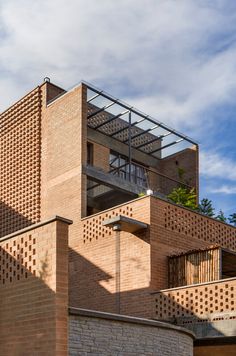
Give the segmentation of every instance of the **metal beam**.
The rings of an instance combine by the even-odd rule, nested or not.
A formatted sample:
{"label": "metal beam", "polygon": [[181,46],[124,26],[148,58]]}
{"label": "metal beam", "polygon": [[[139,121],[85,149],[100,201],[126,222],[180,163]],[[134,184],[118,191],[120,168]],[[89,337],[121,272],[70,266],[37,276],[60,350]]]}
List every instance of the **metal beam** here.
{"label": "metal beam", "polygon": [[134,126],[139,123],[145,121],[145,119],[143,118],[139,120],[138,120],[130,125],[129,125],[120,129],[117,131],[113,133],[112,133],[111,137],[112,136],[116,135],[125,130],[129,128],[129,126],[133,127]]}
{"label": "metal beam", "polygon": [[111,102],[113,103],[108,104],[105,106],[96,111],[89,115],[88,115],[87,119],[89,119],[95,116],[99,113],[114,105],[115,104],[117,103],[115,102]]}
{"label": "metal beam", "polygon": [[[187,141],[194,145],[196,145],[198,144],[188,137],[170,128],[169,128],[165,125],[157,120],[150,117],[148,117],[148,120],[154,124],[158,124],[161,127],[172,133],[181,138],[182,138]],[[119,105],[131,111],[135,114],[141,117],[146,118],[147,118],[147,115],[145,115],[132,107],[126,104],[121,101],[119,101]],[[102,93],[99,90],[84,82],[87,88],[96,93]],[[101,95],[106,98],[117,102],[119,100],[114,98],[113,98],[109,95],[103,92]]]}
{"label": "metal beam", "polygon": [[[90,140],[108,148],[125,156],[128,157],[128,145],[124,143],[123,143],[114,137],[111,137],[103,131],[95,130],[91,127],[88,126],[87,130],[88,140]],[[145,165],[145,164],[151,167],[156,167],[157,161],[160,158],[149,155],[151,154],[146,153],[141,149],[137,149],[134,147],[132,147],[132,153],[133,159],[140,162]]]}
{"label": "metal beam", "polygon": [[[132,137],[131,138],[132,141],[133,139],[138,137],[151,131],[159,127],[159,125],[155,125],[154,127],[148,129],[141,132],[140,132]],[[121,142],[125,143],[129,140],[127,138],[125,141],[123,141]],[[137,128],[141,130],[143,129],[139,128]]]}
{"label": "metal beam", "polygon": [[104,172],[91,166],[83,166],[82,169],[82,173],[86,175],[88,177],[93,181],[109,187],[113,189],[122,191],[128,193],[133,194],[137,194],[137,195],[144,191],[146,188],[142,186],[136,184],[115,176],[111,174]]}
{"label": "metal beam", "polygon": [[170,143],[155,150],[150,152],[150,154],[152,154],[164,149],[169,147],[180,142],[184,140],[183,138],[180,139]]}
{"label": "metal beam", "polygon": [[123,112],[115,116],[114,116],[105,122],[104,122],[100,124],[95,127],[93,127],[95,130],[103,126],[104,125],[105,125],[124,115],[130,111],[127,110]]}
{"label": "metal beam", "polygon": [[148,142],[141,144],[137,146],[134,147],[137,149],[138,149],[142,147],[152,143],[165,137],[173,133],[168,132],[170,133],[164,134],[166,135],[161,135]]}
{"label": "metal beam", "polygon": [[128,155],[129,163],[129,180],[131,183],[131,167],[132,163],[131,150],[131,112],[129,112],[129,129],[128,133],[129,137],[129,143],[128,141],[129,147],[129,157]]}
{"label": "metal beam", "polygon": [[103,91],[100,91],[100,92],[92,97],[88,100],[87,101],[88,104],[90,102],[102,94]]}

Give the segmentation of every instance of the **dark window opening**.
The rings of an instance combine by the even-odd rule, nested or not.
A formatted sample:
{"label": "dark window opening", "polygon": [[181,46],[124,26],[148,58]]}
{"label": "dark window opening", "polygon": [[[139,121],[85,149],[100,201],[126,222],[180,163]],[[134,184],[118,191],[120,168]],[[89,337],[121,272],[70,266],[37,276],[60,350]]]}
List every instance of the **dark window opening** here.
{"label": "dark window opening", "polygon": [[89,165],[93,165],[93,153],[94,149],[93,144],[88,142],[87,145],[87,164]]}
{"label": "dark window opening", "polygon": [[118,153],[114,151],[111,151],[110,154],[109,164],[110,166],[110,173],[121,178],[126,180],[130,180],[133,183],[137,184],[146,188],[148,187],[147,180],[147,169],[144,167],[134,162],[133,161],[130,165],[129,163],[129,159],[125,156]]}

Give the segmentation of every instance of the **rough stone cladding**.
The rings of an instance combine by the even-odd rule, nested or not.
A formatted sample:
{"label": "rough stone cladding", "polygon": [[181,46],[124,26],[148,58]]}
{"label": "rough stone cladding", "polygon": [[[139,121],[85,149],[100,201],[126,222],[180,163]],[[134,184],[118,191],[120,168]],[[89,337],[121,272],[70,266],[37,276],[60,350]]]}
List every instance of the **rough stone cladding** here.
{"label": "rough stone cladding", "polygon": [[142,355],[148,356],[157,355],[174,355],[189,356],[193,355],[193,341],[191,335],[184,333],[177,329],[172,329],[164,326],[149,324],[142,324],[142,321],[135,323],[126,320],[118,320],[114,317],[107,320],[102,318],[98,318],[90,316],[85,316],[71,315],[69,319],[70,326],[69,329],[69,355],[72,356],[87,354],[92,355],[102,355],[106,356],[111,355],[131,356]]}
{"label": "rough stone cladding", "polygon": [[41,136],[40,131],[41,109],[41,94],[40,87],[37,88],[24,97],[9,109],[1,114],[0,119],[0,210],[0,236],[3,236],[40,220],[40,142]]}

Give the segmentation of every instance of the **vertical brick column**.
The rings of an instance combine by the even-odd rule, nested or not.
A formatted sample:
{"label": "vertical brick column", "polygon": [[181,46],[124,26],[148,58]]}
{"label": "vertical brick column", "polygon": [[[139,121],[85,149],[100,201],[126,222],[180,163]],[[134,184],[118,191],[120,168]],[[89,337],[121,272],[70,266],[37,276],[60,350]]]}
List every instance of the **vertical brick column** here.
{"label": "vertical brick column", "polygon": [[67,356],[68,290],[68,225],[71,221],[57,217],[48,221],[34,225],[0,240],[0,302],[0,356],[48,355]]}

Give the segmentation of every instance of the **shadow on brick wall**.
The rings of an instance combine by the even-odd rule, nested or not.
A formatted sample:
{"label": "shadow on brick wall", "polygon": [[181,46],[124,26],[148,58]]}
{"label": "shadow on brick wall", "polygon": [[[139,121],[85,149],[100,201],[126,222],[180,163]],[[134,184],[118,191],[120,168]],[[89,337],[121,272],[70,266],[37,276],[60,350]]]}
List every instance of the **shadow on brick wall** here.
{"label": "shadow on brick wall", "polygon": [[[120,292],[113,292],[117,289],[116,278],[116,271],[114,270],[109,274],[79,254],[74,249],[69,249],[69,306],[95,310],[112,313],[142,317],[163,321],[182,326],[191,330],[200,338],[209,337],[221,337],[225,335],[208,320],[205,320],[193,314],[189,317],[184,317],[188,311],[182,305],[172,298],[163,294],[162,307],[168,309],[168,318],[158,318],[155,314],[156,302],[152,292],[154,291],[149,287],[122,291],[122,283],[120,286]],[[172,312],[173,310],[176,314],[176,310],[179,310],[179,316],[177,319]],[[121,273],[125,273],[122,269],[121,265]]]}
{"label": "shadow on brick wall", "polygon": [[32,225],[34,222],[21,214],[6,204],[4,202],[0,201],[0,237],[10,234],[16,231],[26,227]]}
{"label": "shadow on brick wall", "polygon": [[3,243],[6,244],[7,248],[0,246],[0,335],[0,356],[19,356],[45,354],[54,354],[55,350],[55,293],[46,285],[45,281],[49,272],[49,267],[46,260],[41,262],[42,269],[41,274],[41,278],[35,277],[34,264],[32,260],[32,267],[28,268],[22,265],[23,256],[21,252],[24,246],[23,244],[18,246],[16,245],[17,250],[16,257],[6,251],[6,248],[13,249],[9,246],[10,240],[7,240]]}

